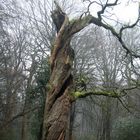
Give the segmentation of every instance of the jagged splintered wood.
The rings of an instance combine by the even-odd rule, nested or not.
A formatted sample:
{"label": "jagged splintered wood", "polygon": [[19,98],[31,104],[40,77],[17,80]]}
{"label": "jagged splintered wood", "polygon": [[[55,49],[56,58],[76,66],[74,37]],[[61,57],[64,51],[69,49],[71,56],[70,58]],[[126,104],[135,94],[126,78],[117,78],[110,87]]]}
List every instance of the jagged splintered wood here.
{"label": "jagged splintered wood", "polygon": [[51,16],[54,23],[56,27],[57,33],[58,33],[65,19],[65,15],[66,15],[61,9],[57,3],[55,1],[56,9],[55,10],[51,12]]}

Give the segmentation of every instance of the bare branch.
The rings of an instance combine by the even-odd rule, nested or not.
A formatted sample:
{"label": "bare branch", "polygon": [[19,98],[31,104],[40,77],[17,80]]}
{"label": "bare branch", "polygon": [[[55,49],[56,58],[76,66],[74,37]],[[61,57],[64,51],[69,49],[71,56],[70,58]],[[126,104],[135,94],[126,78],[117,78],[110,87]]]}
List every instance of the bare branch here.
{"label": "bare branch", "polygon": [[120,97],[116,98],[118,99],[123,107],[130,113],[132,113],[130,110],[124,103],[121,99]]}
{"label": "bare branch", "polygon": [[[93,16],[90,22],[91,23],[96,24],[94,25],[100,26],[110,31],[111,31],[111,32],[118,40],[122,46],[126,51],[126,53],[130,55],[131,56],[138,58],[140,58],[140,55],[137,54],[129,49],[126,45],[122,39],[122,36],[121,38],[120,33],[116,33],[118,32],[111,26],[104,23],[99,19],[94,17]],[[136,25],[132,26],[133,27]]]}
{"label": "bare branch", "polygon": [[118,4],[118,0],[114,0],[116,1],[112,3],[108,3],[108,0],[107,0],[106,4],[103,6],[102,4],[102,10],[97,13],[98,15],[98,17],[101,21],[101,18],[102,20],[101,15],[105,12],[106,8],[114,6]]}
{"label": "bare branch", "polygon": [[[125,43],[122,38],[122,31],[128,28],[132,28],[137,25],[137,24],[139,20],[139,15],[137,21],[133,24],[128,26],[122,27],[118,33],[112,26],[107,24],[103,22],[102,23],[101,16],[105,11],[105,10],[107,7],[111,7],[116,5],[118,4],[118,0],[114,0],[116,1],[113,3],[108,3],[108,0],[107,0],[106,4],[103,6],[102,10],[98,12],[98,18],[95,17],[91,15],[90,14],[82,18],[81,17],[78,19],[72,21],[68,23],[69,25],[68,29],[67,30],[70,30],[70,34],[69,35],[71,36],[76,33],[83,29],[85,27],[89,25],[90,24],[94,24],[98,26],[100,26],[110,31],[111,31],[111,32],[118,40],[122,46],[126,51],[126,55],[128,55],[128,53],[131,57],[140,58],[140,55],[136,54],[136,53],[129,49]],[[66,25],[63,29],[66,30]]]}
{"label": "bare branch", "polygon": [[131,25],[127,25],[123,26],[122,27],[120,30],[120,34],[119,32],[120,36],[121,37],[122,37],[122,33],[125,29],[129,29],[135,27],[139,21],[140,19],[140,5],[139,3],[138,16],[138,17],[136,21],[134,21],[136,22]]}

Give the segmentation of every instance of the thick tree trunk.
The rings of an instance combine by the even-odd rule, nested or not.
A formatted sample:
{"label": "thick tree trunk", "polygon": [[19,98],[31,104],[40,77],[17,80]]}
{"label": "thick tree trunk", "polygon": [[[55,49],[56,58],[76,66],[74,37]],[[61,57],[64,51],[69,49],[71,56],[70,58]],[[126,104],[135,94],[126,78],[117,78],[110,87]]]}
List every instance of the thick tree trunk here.
{"label": "thick tree trunk", "polygon": [[62,11],[59,6],[57,9],[52,12],[52,18],[57,28],[57,36],[55,40],[50,59],[51,70],[51,74],[49,84],[48,86],[50,89],[47,95],[47,97],[45,105],[44,117],[43,128],[42,140],[64,140],[66,135],[66,130],[67,130],[69,114],[72,100],[71,93],[73,81],[73,77],[71,72],[74,58],[74,52],[70,45],[70,42],[73,35],[88,25],[91,19],[91,15],[85,18],[81,18],[72,22],[69,22],[69,20],[66,14],[62,12]]}
{"label": "thick tree trunk", "polygon": [[71,95],[70,97],[72,83],[73,79],[71,72],[74,58],[74,52],[72,48],[70,46],[71,36],[68,35],[67,28],[69,26],[66,26],[67,22],[67,17],[65,17],[65,20],[62,26],[59,31],[54,44],[50,60],[51,65],[51,69],[52,71],[49,83],[50,90],[47,96],[45,107],[44,115],[43,132],[43,136],[42,140],[64,140],[65,138],[68,120],[70,107],[71,105]]}
{"label": "thick tree trunk", "polygon": [[69,114],[69,112],[71,104],[71,99],[70,92],[71,94],[72,77],[71,73],[72,63],[74,58],[73,51],[70,47],[70,39],[69,39],[64,42],[61,42],[61,47],[58,52],[54,61],[53,62],[52,75],[51,73],[50,83],[49,88],[50,86],[50,90],[47,96],[45,108],[44,124],[43,131],[44,129],[43,135],[43,139],[41,140],[64,140],[66,132]]}

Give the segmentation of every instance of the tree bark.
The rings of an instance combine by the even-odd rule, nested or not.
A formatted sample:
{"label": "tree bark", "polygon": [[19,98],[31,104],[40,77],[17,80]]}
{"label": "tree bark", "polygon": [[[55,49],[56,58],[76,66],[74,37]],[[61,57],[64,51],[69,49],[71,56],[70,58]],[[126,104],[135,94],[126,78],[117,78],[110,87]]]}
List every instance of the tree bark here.
{"label": "tree bark", "polygon": [[68,25],[67,27],[68,20],[66,16],[65,15],[65,19],[61,27],[55,40],[55,42],[52,51],[50,60],[51,66],[51,75],[49,83],[50,90],[47,96],[45,107],[44,116],[43,131],[43,135],[42,140],[64,140],[65,138],[68,120],[69,112],[71,104],[71,95],[70,97],[72,83],[73,79],[71,72],[72,68],[72,64],[74,59],[74,54],[73,50],[70,46],[71,37],[67,31]]}
{"label": "tree bark", "polygon": [[[44,119],[43,136],[42,140],[64,140],[68,121],[69,111],[71,104],[71,97],[70,97],[72,82],[73,78],[71,72],[73,59],[74,59],[73,51],[71,47],[70,46],[70,39],[68,38],[64,41],[65,35],[59,45],[61,46],[57,52],[57,54],[54,53],[51,59],[53,59],[51,66],[52,67],[52,71],[49,84],[50,90],[47,96],[45,107]],[[54,59],[54,55],[56,55],[55,57]]]}

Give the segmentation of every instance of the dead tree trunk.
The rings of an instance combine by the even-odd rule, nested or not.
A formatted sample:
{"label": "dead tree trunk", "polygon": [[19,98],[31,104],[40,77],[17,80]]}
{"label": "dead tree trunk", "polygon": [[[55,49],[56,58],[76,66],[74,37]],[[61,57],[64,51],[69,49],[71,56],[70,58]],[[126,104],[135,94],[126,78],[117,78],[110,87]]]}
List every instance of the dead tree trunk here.
{"label": "dead tree trunk", "polygon": [[73,59],[73,52],[69,45],[70,45],[70,40],[63,42],[61,42],[61,47],[58,52],[56,57],[53,61],[51,65],[52,67],[52,72],[50,80],[50,90],[47,97],[45,108],[44,128],[45,132],[44,131],[44,136],[43,140],[63,140],[65,137],[65,132],[67,125],[67,121],[69,114],[70,105],[71,105],[70,93],[72,82],[72,78],[71,71]]}
{"label": "dead tree trunk", "polygon": [[[45,107],[44,121],[43,132],[43,136],[42,140],[64,140],[66,131],[68,118],[69,114],[69,110],[71,105],[71,101],[70,94],[72,83],[73,78],[71,72],[74,55],[73,49],[70,47],[71,35],[70,37],[67,29],[68,27],[68,19],[65,14],[60,12],[62,11],[55,11],[52,15],[52,17],[57,28],[58,34],[55,40],[54,46],[53,46],[50,60],[51,66],[51,75],[49,83],[50,90],[47,96]],[[64,21],[59,22],[60,19]]]}
{"label": "dead tree trunk", "polygon": [[56,26],[57,30],[57,36],[55,40],[50,59],[51,69],[51,74],[49,84],[49,93],[48,93],[45,105],[44,117],[43,128],[42,140],[64,140],[65,138],[68,120],[69,116],[69,112],[72,100],[71,95],[71,93],[73,77],[71,72],[74,58],[74,52],[70,45],[70,42],[73,35],[88,25],[92,19],[91,15],[77,20],[74,20],[70,22],[66,14],[62,12],[62,10],[57,5],[56,11],[55,9],[52,13],[52,17],[53,21]]}
{"label": "dead tree trunk", "polygon": [[74,20],[70,22],[66,14],[62,11],[58,5],[56,5],[56,9],[52,13],[52,18],[57,30],[57,36],[55,39],[54,46],[53,44],[50,60],[51,70],[51,74],[48,87],[49,87],[49,91],[47,97],[45,105],[44,118],[43,127],[42,140],[64,140],[65,138],[66,133],[70,107],[72,102],[71,90],[72,90],[73,77],[71,72],[74,58],[74,52],[70,45],[70,42],[73,35],[81,30],[89,24],[93,22],[97,25],[98,21],[97,18],[93,17],[90,15]]}
{"label": "dead tree trunk", "polygon": [[72,99],[71,98],[71,93],[73,77],[71,72],[74,58],[74,52],[70,45],[70,42],[73,35],[74,34],[84,28],[87,24],[87,20],[89,20],[89,17],[85,18],[84,20],[80,19],[80,23],[78,19],[70,23],[66,14],[62,12],[60,8],[58,6],[56,10],[52,12],[52,18],[57,29],[57,36],[55,40],[50,59],[51,69],[51,74],[49,84],[50,89],[46,99],[44,115],[43,130],[42,140],[64,140],[66,132],[69,115],[69,112],[71,104]]}

